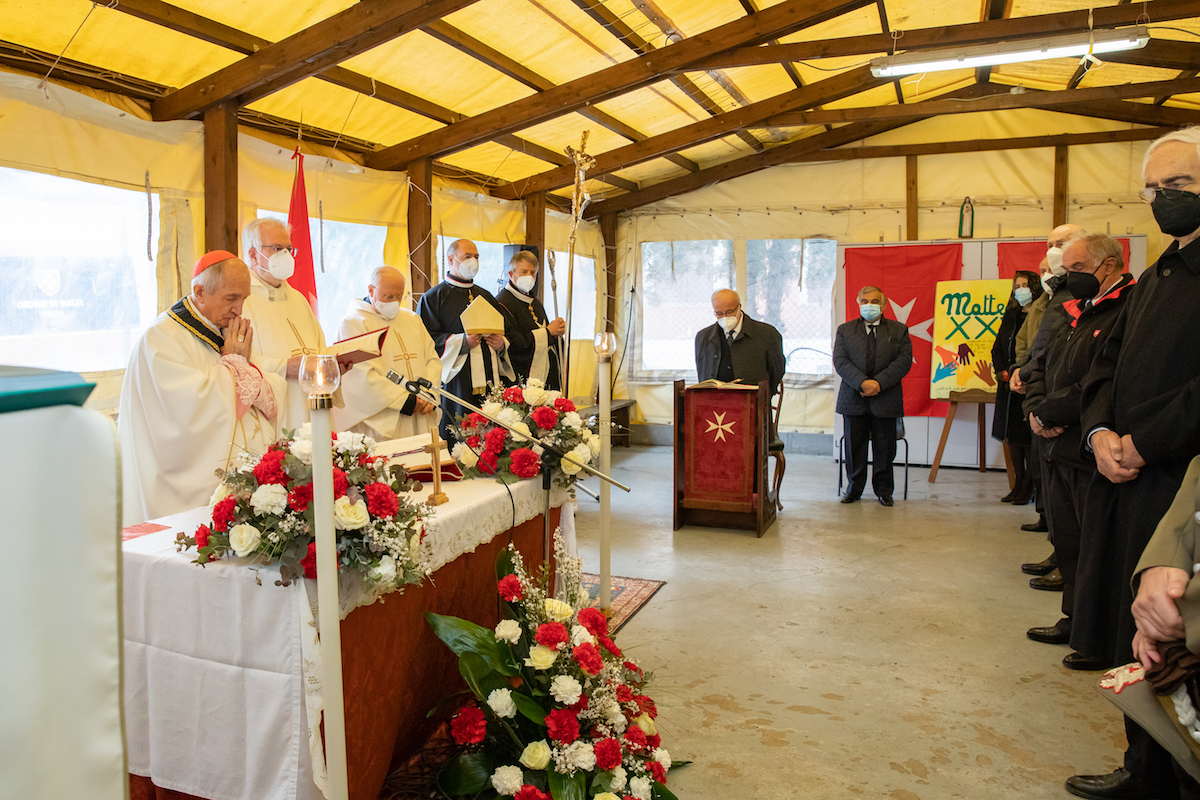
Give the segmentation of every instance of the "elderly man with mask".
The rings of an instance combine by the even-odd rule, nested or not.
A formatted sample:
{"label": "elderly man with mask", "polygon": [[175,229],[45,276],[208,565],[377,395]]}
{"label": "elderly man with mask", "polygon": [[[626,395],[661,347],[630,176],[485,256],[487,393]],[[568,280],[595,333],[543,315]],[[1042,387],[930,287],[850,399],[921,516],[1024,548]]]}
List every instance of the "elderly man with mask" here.
{"label": "elderly man with mask", "polygon": [[[1189,464],[1200,451],[1200,348],[1188,345],[1196,339],[1195,311],[1200,301],[1200,128],[1169,133],[1149,145],[1143,165],[1144,199],[1148,201],[1158,226],[1175,241],[1139,278],[1084,383],[1082,399],[1082,427],[1085,449],[1094,455],[1099,473],[1091,481],[1084,513],[1079,573],[1098,577],[1077,587],[1072,645],[1121,665],[1134,659],[1134,634],[1143,630],[1143,618],[1133,616],[1131,581],[1144,549],[1179,490]],[[1127,748],[1123,768],[1106,775],[1078,775],[1067,780],[1068,789],[1076,795],[1092,798],[1184,797],[1200,797],[1200,788],[1181,772],[1177,781],[1170,756],[1141,727],[1126,718]],[[1161,607],[1173,602],[1177,572],[1143,566],[1138,585],[1138,604]]]}
{"label": "elderly man with mask", "polygon": [[511,314],[515,327],[523,333],[521,345],[515,343],[510,350],[511,362],[520,382],[531,378],[540,380],[550,389],[559,391],[561,384],[559,365],[560,350],[566,327],[564,319],[548,320],[544,306],[535,293],[540,266],[536,255],[529,251],[520,251],[510,259],[508,283],[496,299]]}
{"label": "elderly man with mask", "polygon": [[[461,239],[451,243],[447,253],[447,273],[445,279],[422,295],[417,311],[434,342],[442,364],[442,381],[446,391],[473,402],[482,398],[487,393],[488,385],[511,381],[516,378],[508,354],[510,344],[522,343],[523,339],[511,316],[487,290],[475,285],[474,279],[479,269],[477,246],[469,240]],[[473,301],[480,298],[495,308],[504,320],[504,333],[466,334],[460,316]],[[455,417],[465,414],[467,409],[444,397],[442,404],[444,414],[442,424],[443,436],[449,439]]]}
{"label": "elderly man with mask", "polygon": [[424,377],[437,386],[441,379],[441,363],[431,338],[418,315],[401,307],[406,288],[405,277],[392,266],[381,266],[372,271],[366,297],[352,302],[338,329],[338,340],[361,335],[384,328],[388,330],[380,357],[366,361],[347,373],[342,380],[344,407],[333,411],[334,420],[338,430],[351,430],[384,440],[429,433],[438,422],[436,405],[392,382],[385,376],[393,370],[407,382]]}
{"label": "elderly man with mask", "polygon": [[228,469],[240,453],[261,454],[277,437],[277,404],[286,391],[283,379],[258,367],[252,354],[255,332],[248,321],[239,316],[251,288],[246,265],[229,251],[212,251],[198,260],[194,268],[191,293],[163,312],[138,340],[126,369],[121,394],[118,427],[122,450],[124,526],[185,511],[206,504],[219,482],[214,471]]}

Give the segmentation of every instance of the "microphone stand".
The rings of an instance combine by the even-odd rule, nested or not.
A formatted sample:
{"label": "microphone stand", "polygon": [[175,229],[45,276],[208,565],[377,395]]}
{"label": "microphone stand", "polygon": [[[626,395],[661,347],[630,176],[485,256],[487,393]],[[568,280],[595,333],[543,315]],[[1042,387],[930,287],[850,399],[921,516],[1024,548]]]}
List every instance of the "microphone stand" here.
{"label": "microphone stand", "polygon": [[544,500],[544,550],[547,562],[552,551],[550,524],[550,512],[551,468],[555,455],[572,463],[612,485],[627,492],[632,490],[601,471],[579,461],[558,449],[516,429],[486,413],[482,409],[463,399],[432,384],[428,379],[420,378],[415,381],[407,381],[394,371],[389,371],[386,377],[394,383],[404,386],[407,391],[420,396],[423,392],[440,406],[443,398],[448,399],[482,416],[491,422],[503,428],[518,439],[542,448],[542,465]]}

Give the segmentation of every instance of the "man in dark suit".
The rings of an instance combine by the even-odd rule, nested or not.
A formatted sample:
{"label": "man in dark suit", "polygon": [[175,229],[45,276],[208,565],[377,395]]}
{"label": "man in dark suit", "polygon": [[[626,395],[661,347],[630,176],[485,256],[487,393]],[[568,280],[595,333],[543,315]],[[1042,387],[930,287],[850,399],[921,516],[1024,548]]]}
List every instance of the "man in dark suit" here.
{"label": "man in dark suit", "polygon": [[853,503],[860,498],[866,484],[868,439],[873,453],[872,487],[880,503],[891,507],[894,482],[892,466],[896,451],[896,419],[904,415],[901,379],[911,370],[913,355],[907,327],[899,322],[881,317],[887,299],[881,289],[866,285],[857,295],[861,318],[844,323],[837,329],[833,354],[833,365],[841,380],[835,411],[842,415],[850,446],[847,467],[849,487],[841,503]]}
{"label": "man in dark suit", "polygon": [[746,384],[755,385],[766,379],[772,396],[778,391],[785,371],[785,361],[781,333],[769,324],[753,320],[742,312],[738,293],[728,289],[715,292],[712,297],[712,304],[717,323],[698,332],[695,338],[695,356],[697,373],[700,381],[712,379],[727,381],[739,379]]}

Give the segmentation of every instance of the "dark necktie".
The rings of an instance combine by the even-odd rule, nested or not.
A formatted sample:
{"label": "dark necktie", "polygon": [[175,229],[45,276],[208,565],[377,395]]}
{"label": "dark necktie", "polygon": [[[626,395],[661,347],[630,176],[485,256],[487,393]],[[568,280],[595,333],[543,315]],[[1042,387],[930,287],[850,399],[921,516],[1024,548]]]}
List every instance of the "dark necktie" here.
{"label": "dark necktie", "polygon": [[734,331],[727,332],[727,340],[729,345],[732,346],[733,341],[735,336]]}
{"label": "dark necktie", "polygon": [[874,378],[876,367],[877,341],[876,326],[868,326],[868,339],[866,351],[866,367],[865,371],[868,378]]}

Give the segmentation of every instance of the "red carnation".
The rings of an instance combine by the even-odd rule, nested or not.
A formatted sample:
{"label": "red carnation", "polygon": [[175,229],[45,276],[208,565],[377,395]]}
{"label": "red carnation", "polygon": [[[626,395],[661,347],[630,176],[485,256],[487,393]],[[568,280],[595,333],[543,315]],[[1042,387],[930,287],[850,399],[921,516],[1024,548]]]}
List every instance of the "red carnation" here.
{"label": "red carnation", "polygon": [[606,636],[608,629],[608,621],[603,611],[593,607],[585,607],[578,612],[578,621],[581,626],[588,630],[588,632],[597,637]]}
{"label": "red carnation", "polygon": [[513,403],[524,403],[523,390],[517,386],[506,388],[503,394],[503,397],[505,401]]}
{"label": "red carnation", "polygon": [[540,625],[535,633],[535,639],[539,645],[553,649],[558,649],[559,644],[565,644],[569,639],[569,635],[566,628],[562,623],[554,622],[549,622]]}
{"label": "red carnation", "polygon": [[194,537],[197,549],[208,547],[211,530],[207,525],[201,525],[195,532]]}
{"label": "red carnation", "polygon": [[496,453],[490,450],[485,450],[480,453],[478,460],[477,466],[481,473],[486,474],[495,474],[498,467],[498,458]]}
{"label": "red carnation", "polygon": [[625,741],[630,750],[636,751],[640,751],[646,748],[648,744],[646,734],[637,725],[632,725],[627,730],[624,736]]}
{"label": "red carnation", "polygon": [[620,703],[628,703],[633,702],[633,694],[631,689],[627,686],[622,684],[616,687],[616,694],[617,698]]}
{"label": "red carnation", "polygon": [[481,437],[478,435],[472,435],[466,438],[466,445],[473,450],[478,451],[481,445],[482,441]]}
{"label": "red carnation", "polygon": [[456,743],[460,745],[469,744],[475,744],[483,741],[486,730],[486,722],[483,712],[473,704],[462,708],[451,720],[451,733]]}
{"label": "red carnation", "polygon": [[566,709],[557,709],[548,713],[545,720],[549,737],[555,741],[564,744],[570,744],[578,739],[580,731],[578,720],[575,714]]}
{"label": "red carnation", "polygon": [[574,705],[568,706],[569,711],[578,715],[588,708],[589,699],[586,694],[581,694],[580,698]]}
{"label": "red carnation", "polygon": [[365,486],[366,499],[368,511],[375,518],[391,518],[399,512],[399,500],[397,494],[386,484],[375,482]]}
{"label": "red carnation", "polygon": [[485,439],[486,445],[485,452],[490,452],[494,454],[501,452],[508,434],[503,428],[493,428],[486,434]]}
{"label": "red carnation", "polygon": [[298,513],[302,513],[306,511],[312,501],[313,493],[313,488],[311,482],[302,484],[295,486],[288,494],[288,504],[291,509]]}
{"label": "red carnation", "polygon": [[472,412],[463,420],[463,427],[466,428],[474,429],[488,422],[487,418],[476,412]]}
{"label": "red carnation", "polygon": [[660,762],[651,760],[646,763],[655,781],[664,785],[667,783],[666,771]]}
{"label": "red carnation", "polygon": [[544,793],[536,787],[529,784],[524,784],[514,797],[514,800],[552,800],[551,795]]}
{"label": "red carnation", "polygon": [[345,496],[349,487],[348,479],[345,472],[335,466],[332,471],[334,494],[335,499]]}
{"label": "red carnation", "polygon": [[284,450],[273,450],[265,453],[253,471],[253,475],[260,485],[271,484],[286,485],[290,479],[282,466],[287,454]]}
{"label": "red carnation", "polygon": [[643,695],[636,695],[633,699],[642,713],[646,714],[652,719],[656,718],[658,714],[656,705],[650,697]]}
{"label": "red carnation", "polygon": [[543,406],[534,409],[530,416],[539,429],[550,430],[554,428],[558,420],[558,414],[555,410],[548,407]]}
{"label": "red carnation", "polygon": [[657,733],[647,737],[647,743],[648,749],[653,750],[659,748],[661,745],[661,735]]}
{"label": "red carnation", "polygon": [[530,478],[540,473],[540,458],[531,448],[523,447],[512,451],[512,462],[509,468],[512,473],[520,478]]}
{"label": "red carnation", "polygon": [[573,401],[567,398],[559,398],[554,401],[554,408],[562,414],[576,411],[577,408]]}
{"label": "red carnation", "polygon": [[614,738],[604,738],[594,743],[594,750],[597,766],[600,770],[611,770],[621,765],[622,757],[620,742]]}
{"label": "red carnation", "polygon": [[225,498],[216,504],[213,509],[213,530],[224,532],[228,530],[233,520],[234,511],[236,504],[236,497],[230,496]]}
{"label": "red carnation", "polygon": [[311,542],[308,546],[308,550],[306,556],[300,561],[303,568],[304,576],[309,579],[317,579],[316,552],[316,546],[315,542]]}
{"label": "red carnation", "polygon": [[597,675],[601,670],[603,666],[602,659],[600,652],[595,645],[585,642],[576,646],[573,651],[573,655],[576,661],[585,674],[592,676]]}
{"label": "red carnation", "polygon": [[598,637],[599,643],[615,657],[622,657],[622,652],[611,638],[602,635]]}
{"label": "red carnation", "polygon": [[516,575],[510,574],[501,579],[498,583],[498,589],[501,596],[508,602],[514,602],[523,598],[523,589],[519,580]]}

